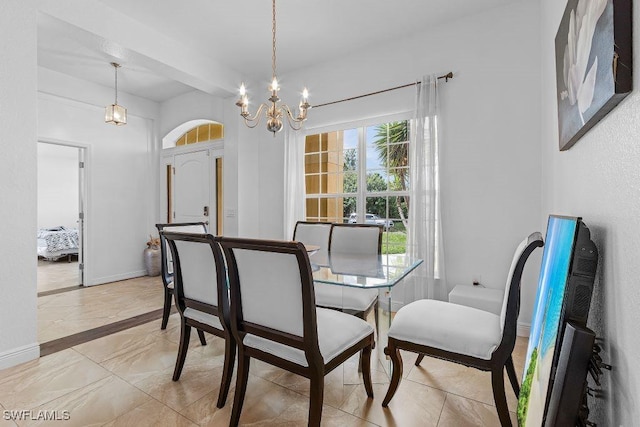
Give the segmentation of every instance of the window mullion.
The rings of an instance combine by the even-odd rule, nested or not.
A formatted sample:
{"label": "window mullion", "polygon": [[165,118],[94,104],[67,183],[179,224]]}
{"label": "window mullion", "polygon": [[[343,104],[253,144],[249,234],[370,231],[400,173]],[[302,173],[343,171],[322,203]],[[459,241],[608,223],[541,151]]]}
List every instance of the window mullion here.
{"label": "window mullion", "polygon": [[357,205],[358,223],[364,223],[366,212],[366,193],[367,189],[366,168],[367,168],[366,161],[366,150],[365,131],[365,127],[360,127],[358,130],[358,188],[356,205]]}

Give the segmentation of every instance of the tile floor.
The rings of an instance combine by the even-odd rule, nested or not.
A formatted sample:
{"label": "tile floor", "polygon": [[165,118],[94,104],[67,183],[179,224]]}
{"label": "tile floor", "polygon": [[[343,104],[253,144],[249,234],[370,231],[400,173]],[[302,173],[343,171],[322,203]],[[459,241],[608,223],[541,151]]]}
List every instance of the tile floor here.
{"label": "tile floor", "polygon": [[56,261],[47,261],[43,259],[38,259],[37,280],[37,288],[38,292],[50,291],[66,287],[75,286],[79,284],[79,274],[77,257],[72,257],[72,262],[68,262],[66,257]]}
{"label": "tile floor", "polygon": [[[201,346],[194,334],[181,379],[177,383],[171,380],[179,339],[179,316],[172,314],[167,330],[160,331],[160,319],[70,348],[0,372],[0,410],[29,411],[35,417],[39,411],[68,416],[68,420],[47,423],[68,426],[228,426],[233,397],[233,385],[225,407],[221,409],[215,407],[223,360],[223,340],[207,334],[208,346]],[[404,378],[387,410],[380,405],[388,387],[388,378],[378,360],[372,360],[375,399],[367,399],[357,367],[357,359],[353,358],[326,376],[323,415],[324,426],[499,426],[493,402],[490,374],[428,357],[417,368],[413,364],[416,356],[404,352]],[[146,277],[39,298],[42,342],[63,332],[54,332],[58,325],[64,331],[73,330],[74,323],[92,327],[161,307],[162,295],[158,278]],[[307,424],[308,380],[252,359],[249,382],[241,419],[241,425],[260,426],[303,426]],[[527,341],[518,337],[514,354],[516,370],[521,376]],[[13,426],[48,425],[44,420],[7,420],[4,415],[0,421],[0,427]],[[516,400],[506,380],[509,408],[515,412]],[[115,306],[111,313],[108,306]]]}

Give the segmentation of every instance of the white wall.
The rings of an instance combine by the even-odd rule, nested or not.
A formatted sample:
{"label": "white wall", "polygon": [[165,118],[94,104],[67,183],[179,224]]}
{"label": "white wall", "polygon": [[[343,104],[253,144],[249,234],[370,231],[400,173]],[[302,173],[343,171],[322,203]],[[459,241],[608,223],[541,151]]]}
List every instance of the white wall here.
{"label": "white wall", "polygon": [[0,299],[0,369],[39,357],[39,346],[37,342],[36,239],[36,124],[37,120],[36,25],[36,2],[32,0],[8,0],[0,2],[0,75],[0,145],[5,160],[0,170],[0,194],[3,202],[0,211],[0,233],[3,237],[3,243],[0,247],[0,258],[2,265],[0,284],[4,297]]}
{"label": "white wall", "polygon": [[128,125],[118,127],[104,123],[104,106],[112,100],[112,89],[39,68],[38,136],[40,140],[63,141],[87,147],[86,172],[88,190],[86,220],[85,278],[88,285],[110,282],[145,275],[142,255],[149,234],[156,234],[154,225],[157,214],[158,196],[156,191],[158,178],[157,149],[159,142],[155,126],[158,116],[159,109],[156,103],[123,93],[119,94],[119,100],[128,110]]}
{"label": "white wall", "polygon": [[78,148],[53,144],[39,143],[37,147],[38,158],[37,163],[37,173],[38,177],[37,186],[38,199],[37,208],[37,222],[38,228],[47,228],[61,226],[68,228],[78,228],[77,224],[79,209],[79,157]]}
{"label": "white wall", "polygon": [[[288,92],[281,92],[283,100],[295,106],[299,100],[297,92],[305,85],[310,89],[311,104],[328,102],[416,81],[425,74],[454,72],[456,78],[441,86],[441,103],[443,124],[442,167],[443,217],[447,274],[450,285],[471,284],[474,277],[480,277],[485,286],[503,288],[514,249],[521,240],[533,231],[545,231],[539,212],[541,200],[540,171],[541,166],[539,118],[540,113],[539,12],[537,2],[520,2],[515,4],[434,28],[410,38],[372,47],[354,55],[283,76],[281,83]],[[240,166],[257,174],[258,179],[251,177],[253,185],[258,185],[247,201],[241,192],[241,230],[245,224],[263,238],[281,229],[282,205],[282,135],[274,139],[261,127],[244,131],[239,145],[250,144],[252,151],[240,159]],[[413,110],[415,90],[403,89],[383,95],[378,95],[351,102],[310,110],[307,129]],[[532,256],[525,277],[520,322],[530,324],[541,250]],[[252,98],[266,97],[266,90],[252,84]],[[256,104],[263,99],[251,99]]]}
{"label": "white wall", "polygon": [[[566,152],[559,152],[558,147],[554,40],[566,2],[546,0],[542,2],[541,26],[542,42],[542,104],[543,202],[542,217],[552,213],[581,216],[591,231],[600,254],[596,285],[588,324],[604,341],[604,360],[613,366],[613,370],[604,374],[605,399],[589,399],[592,406],[592,420],[599,425],[616,426],[636,426],[640,417],[639,397],[640,391],[640,370],[637,363],[640,352],[640,335],[637,330],[640,323],[640,288],[637,281],[640,276],[640,222],[638,218],[640,211],[640,98],[636,90]],[[634,30],[634,58],[640,58],[640,33]],[[639,23],[640,11],[634,7],[633,20]],[[640,80],[635,72],[634,88],[640,87]]]}

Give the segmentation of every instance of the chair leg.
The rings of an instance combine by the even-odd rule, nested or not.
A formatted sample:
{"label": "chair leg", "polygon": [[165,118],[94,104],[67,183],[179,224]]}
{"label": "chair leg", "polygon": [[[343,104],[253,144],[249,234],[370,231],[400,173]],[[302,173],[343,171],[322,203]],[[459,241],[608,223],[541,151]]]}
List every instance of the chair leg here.
{"label": "chair leg", "polygon": [[415,366],[419,366],[424,358],[426,354],[420,353],[415,363]]}
{"label": "chair leg", "polygon": [[246,356],[242,348],[240,348],[239,351],[236,384],[233,406],[230,421],[230,427],[237,427],[239,423],[239,420],[242,409],[248,381],[249,368],[250,362],[250,357]]}
{"label": "chair leg", "polygon": [[395,341],[393,338],[389,338],[388,345],[384,350],[385,354],[390,357],[393,365],[392,368],[392,375],[388,390],[382,404],[383,407],[387,407],[390,401],[393,397],[401,381],[403,372],[403,364],[399,349],[395,345]]}
{"label": "chair leg", "polygon": [[186,357],[188,349],[190,337],[191,330],[191,326],[187,325],[183,320],[181,323],[181,331],[179,349],[173,376],[173,381],[178,381],[180,377]]}
{"label": "chair leg", "polygon": [[229,390],[233,372],[233,368],[235,360],[236,348],[235,339],[231,336],[227,336],[225,339],[225,354],[223,370],[217,405],[218,408],[222,408],[225,404]]}
{"label": "chair leg", "polygon": [[[374,312],[374,316],[375,328],[376,332],[380,337],[379,324],[379,302],[377,299],[376,301],[373,308]],[[373,348],[375,348],[375,342],[374,340]]]}
{"label": "chair leg", "polygon": [[372,336],[370,345],[366,347],[362,350],[362,370],[365,389],[368,397],[373,399],[373,391],[371,377],[371,362],[370,364],[371,357],[372,347],[374,340]]}
{"label": "chair leg", "polygon": [[510,427],[512,426],[507,403],[504,386],[504,368],[502,367],[492,369],[492,386],[495,403],[500,422],[502,427]]}
{"label": "chair leg", "polygon": [[[358,373],[359,373],[363,372],[363,368],[362,370],[363,364],[363,355],[362,350],[359,355],[358,368]],[[363,311],[358,313],[361,318],[366,322],[367,320],[367,316],[368,312],[367,311]]]}
{"label": "chair leg", "polygon": [[204,331],[203,331],[199,329],[197,330],[198,334],[201,344],[202,346],[207,345],[207,343],[205,338]]}
{"label": "chair leg", "polygon": [[511,383],[513,389],[517,398],[519,397],[520,389],[518,382],[517,376],[515,370],[512,357],[510,356],[505,365],[507,373]]}
{"label": "chair leg", "polygon": [[309,412],[308,427],[320,427],[321,423],[324,388],[324,372],[318,370],[310,375],[310,397]]}
{"label": "chair leg", "polygon": [[161,326],[161,330],[167,329],[166,328],[167,324],[170,313],[172,301],[172,293],[166,286],[164,289],[164,300],[162,320]]}

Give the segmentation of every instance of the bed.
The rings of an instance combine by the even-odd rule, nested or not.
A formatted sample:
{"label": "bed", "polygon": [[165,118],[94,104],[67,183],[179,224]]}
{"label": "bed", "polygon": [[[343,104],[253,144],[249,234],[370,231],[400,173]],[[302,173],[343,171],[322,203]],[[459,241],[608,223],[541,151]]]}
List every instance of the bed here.
{"label": "bed", "polygon": [[67,228],[60,226],[51,228],[43,228],[39,229],[37,237],[37,252],[38,256],[50,261],[54,261],[66,256],[71,260],[71,255],[78,255],[79,243],[79,239],[78,230],[74,228]]}

